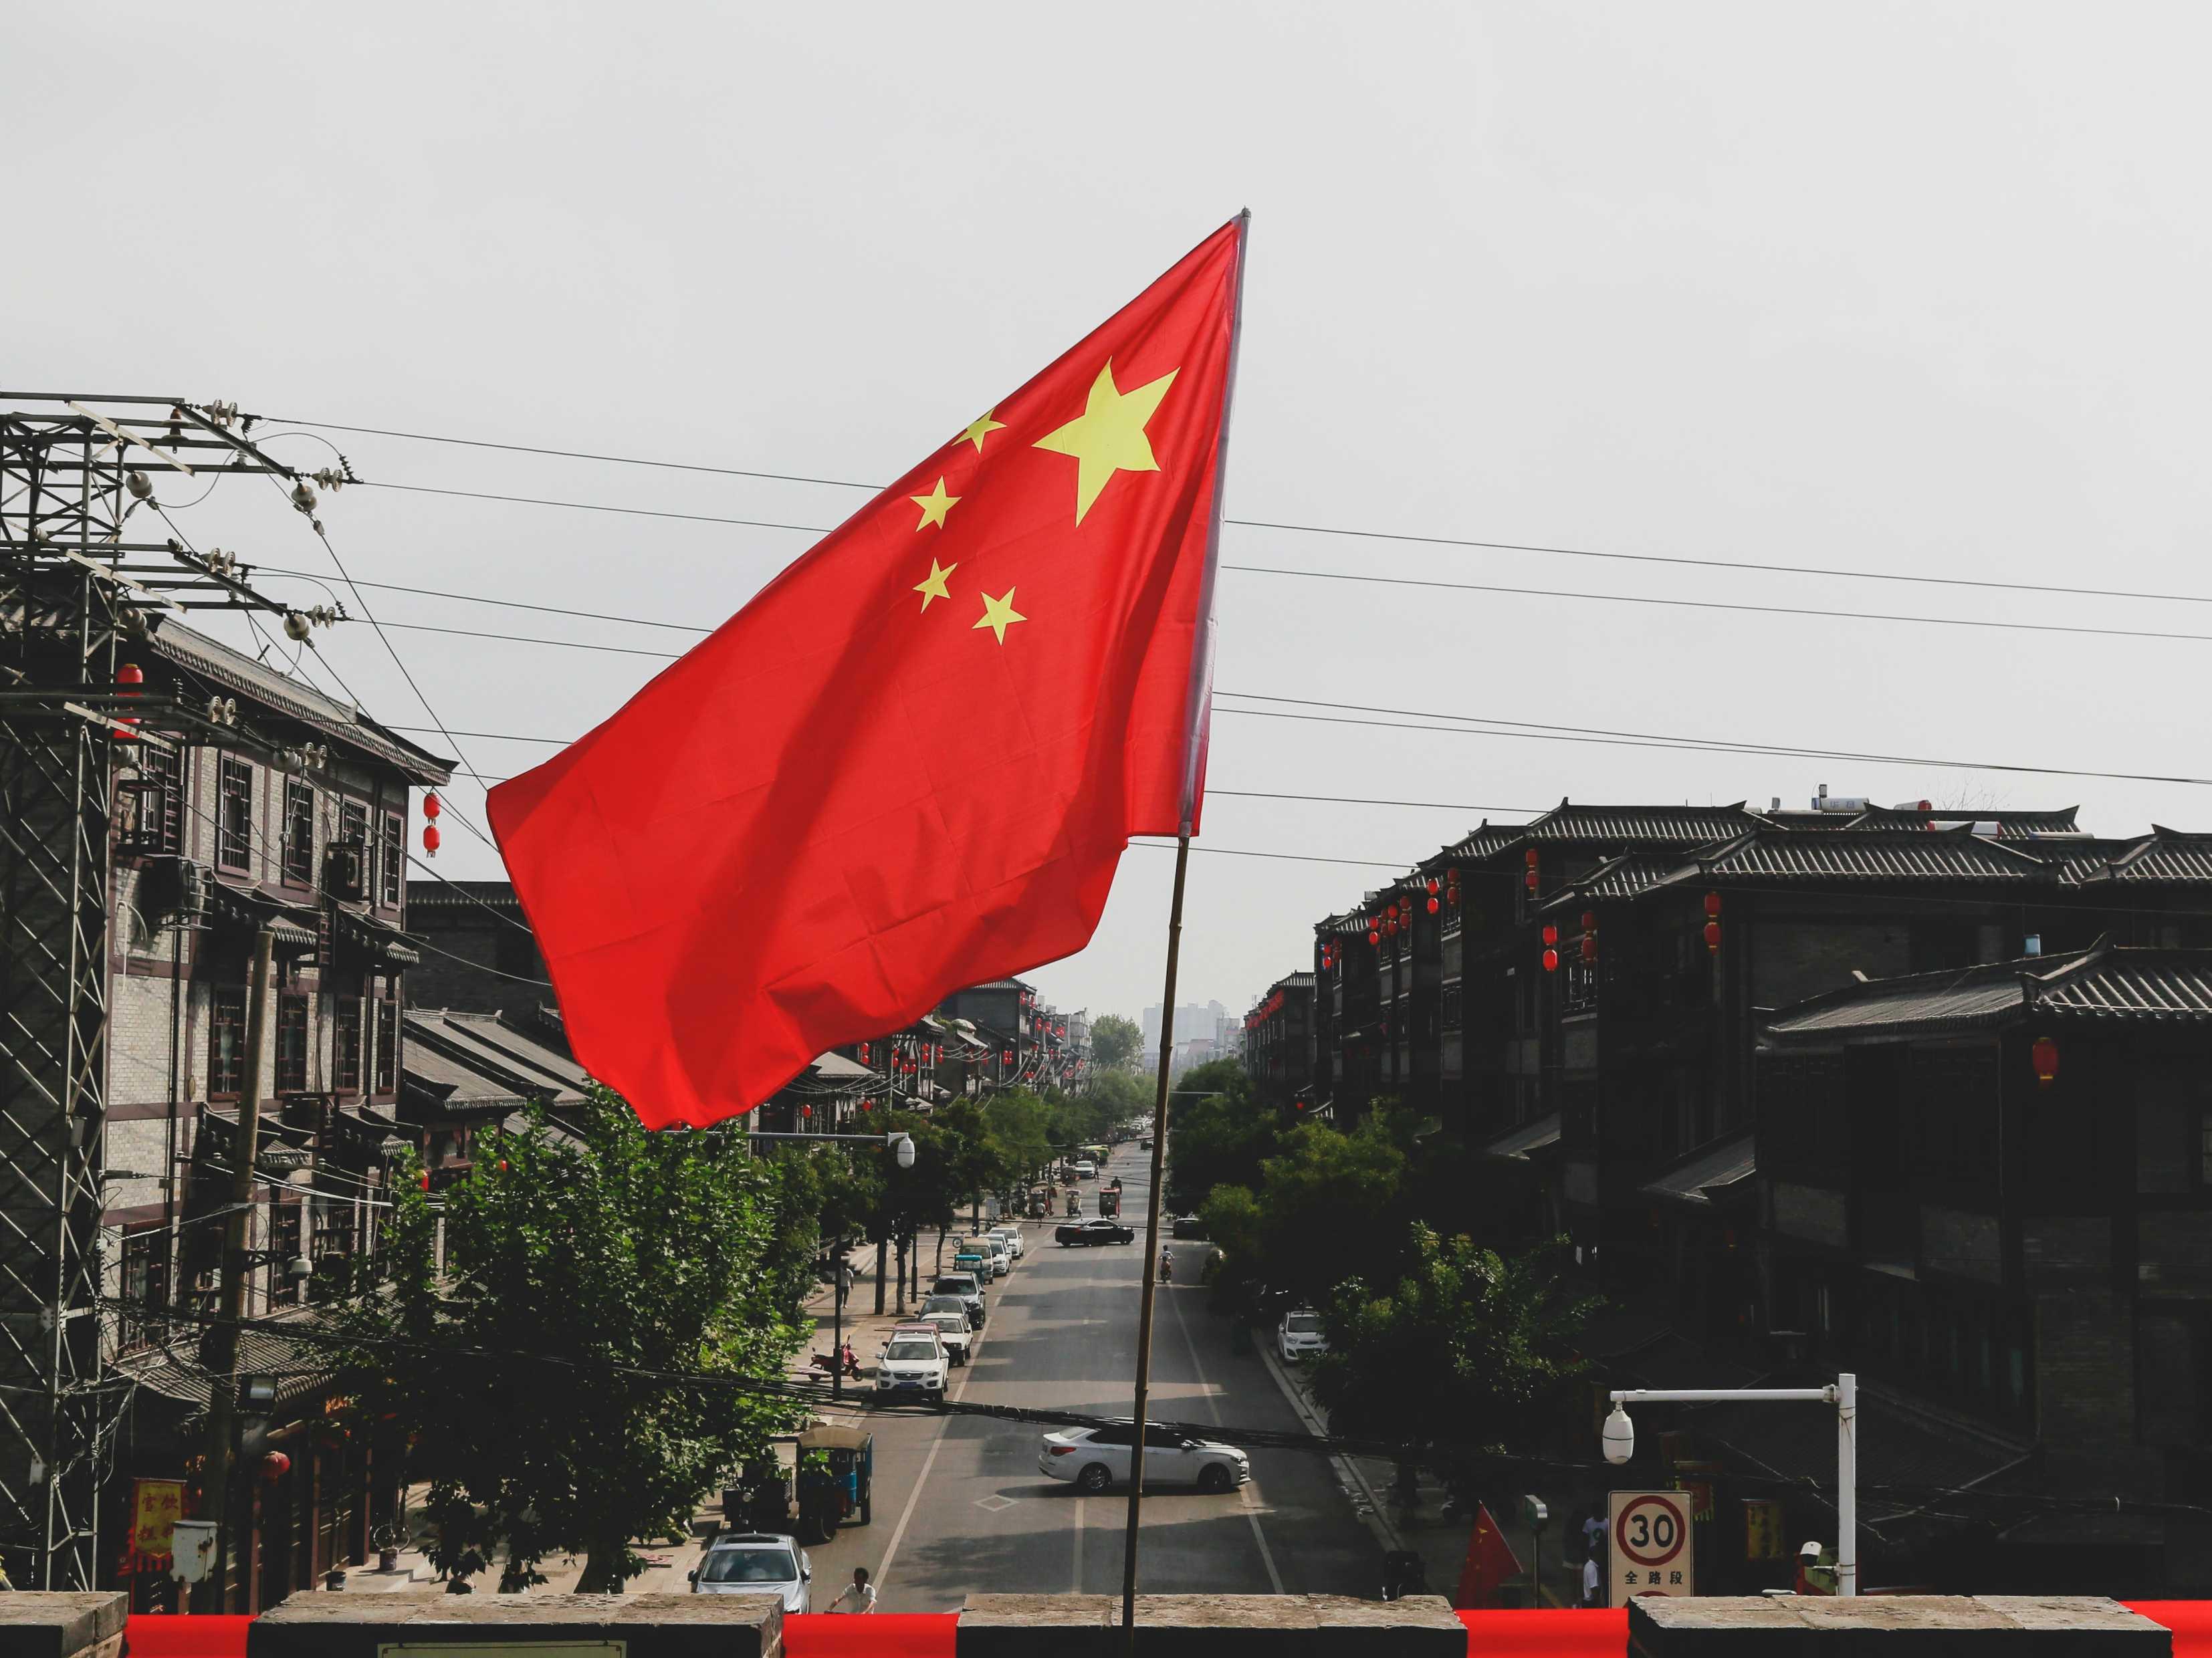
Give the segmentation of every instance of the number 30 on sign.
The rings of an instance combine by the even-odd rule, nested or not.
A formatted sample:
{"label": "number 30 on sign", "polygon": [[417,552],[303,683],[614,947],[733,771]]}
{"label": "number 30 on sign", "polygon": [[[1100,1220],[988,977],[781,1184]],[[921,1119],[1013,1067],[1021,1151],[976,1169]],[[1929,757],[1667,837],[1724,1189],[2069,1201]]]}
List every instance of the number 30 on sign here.
{"label": "number 30 on sign", "polygon": [[1609,1585],[1609,1605],[1620,1607],[1634,1598],[1650,1595],[1691,1596],[1696,1593],[1690,1493],[1677,1491],[1612,1492],[1609,1498],[1608,1557],[1604,1564]]}

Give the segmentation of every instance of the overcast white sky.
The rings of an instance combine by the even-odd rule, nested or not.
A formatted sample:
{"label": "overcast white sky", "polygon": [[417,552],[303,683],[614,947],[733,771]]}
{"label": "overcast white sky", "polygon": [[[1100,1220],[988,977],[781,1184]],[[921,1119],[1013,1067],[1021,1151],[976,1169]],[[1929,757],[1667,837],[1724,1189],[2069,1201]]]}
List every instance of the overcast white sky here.
{"label": "overcast white sky", "polygon": [[[1933,4],[854,6],[15,6],[7,21],[10,253],[0,264],[0,376],[11,388],[231,398],[262,414],[870,482],[892,477],[1077,338],[1242,205],[1255,216],[1228,506],[1240,518],[1601,550],[2206,595],[2207,477],[2207,11],[2183,5]],[[1761,743],[2135,772],[2209,773],[2197,732],[2212,643],[1705,610],[1225,573],[1219,586],[1223,689]],[[1433,810],[1213,798],[1203,846],[1407,864],[1489,816],[1576,799],[1727,801],[1838,793],[2082,807],[2100,831],[2212,823],[2203,788],[1301,724],[1217,713],[1216,786],[1449,803]],[[805,534],[357,489],[323,514],[355,576],[648,618],[719,622],[809,543]],[[1614,562],[1231,528],[1226,562],[1549,589],[2212,635],[2212,603],[2068,598]],[[865,498],[857,492],[330,434],[369,479],[827,526]],[[1309,956],[1311,920],[1353,901],[1388,870],[1210,855],[1194,859],[1182,989],[1241,1008]],[[570,737],[609,713],[659,665],[647,658],[395,631],[392,636],[451,729]],[[1133,1014],[1158,997],[1170,855],[1133,849],[1092,947],[1032,976],[1060,1005]],[[334,574],[276,494],[238,482],[179,517],[196,538],[273,567]],[[668,650],[681,635],[371,591],[380,617]],[[329,659],[384,720],[428,723],[369,630],[325,638]],[[465,758],[500,776],[550,750],[465,737]],[[456,878],[497,875],[496,858],[455,827],[440,866]],[[273,446],[319,465],[319,441]]]}

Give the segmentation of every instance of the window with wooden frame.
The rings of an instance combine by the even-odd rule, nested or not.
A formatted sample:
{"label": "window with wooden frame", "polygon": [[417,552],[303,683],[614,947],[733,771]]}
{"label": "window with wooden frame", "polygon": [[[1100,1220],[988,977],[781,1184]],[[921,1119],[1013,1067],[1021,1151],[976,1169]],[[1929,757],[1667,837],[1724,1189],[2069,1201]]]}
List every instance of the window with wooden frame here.
{"label": "window with wooden frame", "polygon": [[221,757],[217,824],[217,863],[223,868],[251,872],[252,848],[253,766],[250,761],[226,754]]}
{"label": "window with wooden frame", "polygon": [[272,1303],[297,1303],[305,1299],[306,1285],[292,1279],[287,1272],[291,1262],[302,1253],[302,1204],[295,1202],[273,1206],[270,1211],[270,1264],[269,1298]]}
{"label": "window with wooden frame", "polygon": [[244,986],[216,985],[211,991],[209,1035],[209,1092],[210,1098],[234,1098],[240,1095],[246,1065],[245,1050],[246,996]]}
{"label": "window with wooden frame", "polygon": [[332,1008],[333,1041],[332,1089],[339,1093],[357,1093],[361,1090],[362,1052],[362,1001],[358,991],[347,991],[335,997]]}
{"label": "window with wooden frame", "polygon": [[182,756],[178,750],[146,744],[136,757],[138,776],[116,785],[114,794],[118,850],[127,854],[145,855],[177,853],[181,848]]}
{"label": "window with wooden frame", "polygon": [[371,1005],[375,1023],[373,1092],[380,1095],[393,1093],[398,1088],[400,1005],[397,999],[396,981],[387,977],[382,981],[379,995]]}
{"label": "window with wooden frame", "polygon": [[404,818],[398,813],[386,813],[382,820],[383,825],[379,901],[385,908],[396,908],[400,904],[404,870]]}
{"label": "window with wooden frame", "polygon": [[298,779],[286,780],[283,853],[283,875],[289,884],[308,885],[313,884],[315,805],[313,786]]}
{"label": "window with wooden frame", "polygon": [[309,999],[303,994],[286,993],[279,997],[276,1035],[276,1089],[278,1093],[306,1092],[309,1085]]}
{"label": "window with wooden frame", "polygon": [[156,1222],[125,1226],[122,1242],[122,1289],[118,1334],[120,1348],[128,1352],[158,1344],[166,1335],[166,1318],[169,1309],[170,1277],[169,1233],[165,1223]]}

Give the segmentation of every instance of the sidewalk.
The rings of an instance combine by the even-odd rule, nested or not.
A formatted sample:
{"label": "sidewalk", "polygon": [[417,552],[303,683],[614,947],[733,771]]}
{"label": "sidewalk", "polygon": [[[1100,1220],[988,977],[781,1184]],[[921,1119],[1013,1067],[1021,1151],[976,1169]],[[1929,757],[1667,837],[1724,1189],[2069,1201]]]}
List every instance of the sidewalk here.
{"label": "sidewalk", "polygon": [[[1422,1555],[1428,1582],[1435,1592],[1450,1598],[1460,1580],[1474,1524],[1472,1515],[1446,1520],[1442,1510],[1448,1493],[1426,1470],[1417,1474],[1413,1503],[1407,1507],[1397,1502],[1395,1464],[1388,1458],[1335,1454],[1330,1458],[1348,1501],[1382,1551],[1410,1550]],[[1540,1604],[1571,1607],[1579,1603],[1581,1520],[1596,1497],[1595,1489],[1577,1491],[1563,1486],[1534,1492],[1550,1509],[1540,1542]],[[1308,1431],[1322,1436],[1329,1431],[1325,1414],[1310,1397],[1307,1372],[1283,1363],[1265,1331],[1255,1333],[1265,1364]],[[1530,1565],[1531,1533],[1522,1515],[1520,1493],[1487,1497],[1489,1509],[1525,1572]]]}

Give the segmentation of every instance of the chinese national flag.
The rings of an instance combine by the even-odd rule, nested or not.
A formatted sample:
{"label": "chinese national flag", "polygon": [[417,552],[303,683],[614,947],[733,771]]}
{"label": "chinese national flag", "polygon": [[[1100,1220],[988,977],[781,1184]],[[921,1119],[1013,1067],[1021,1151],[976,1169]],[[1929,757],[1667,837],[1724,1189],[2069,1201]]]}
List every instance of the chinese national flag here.
{"label": "chinese national flag", "polygon": [[1485,1504],[1478,1504],[1476,1525],[1472,1532],[1460,1582],[1450,1604],[1458,1611],[1496,1606],[1501,1603],[1501,1592],[1506,1582],[1521,1575],[1521,1564]]}
{"label": "chinese national flag", "polygon": [[963,426],[592,732],[489,794],[490,822],[550,969],[579,1062],[629,1100],[647,1125],[706,1124],[757,1106],[826,1048],[902,1028],[957,989],[1067,956],[1091,939],[1128,838],[1198,828],[1206,744],[1214,532],[1244,244],[1242,217],[1207,238],[1145,292],[1031,380]]}

